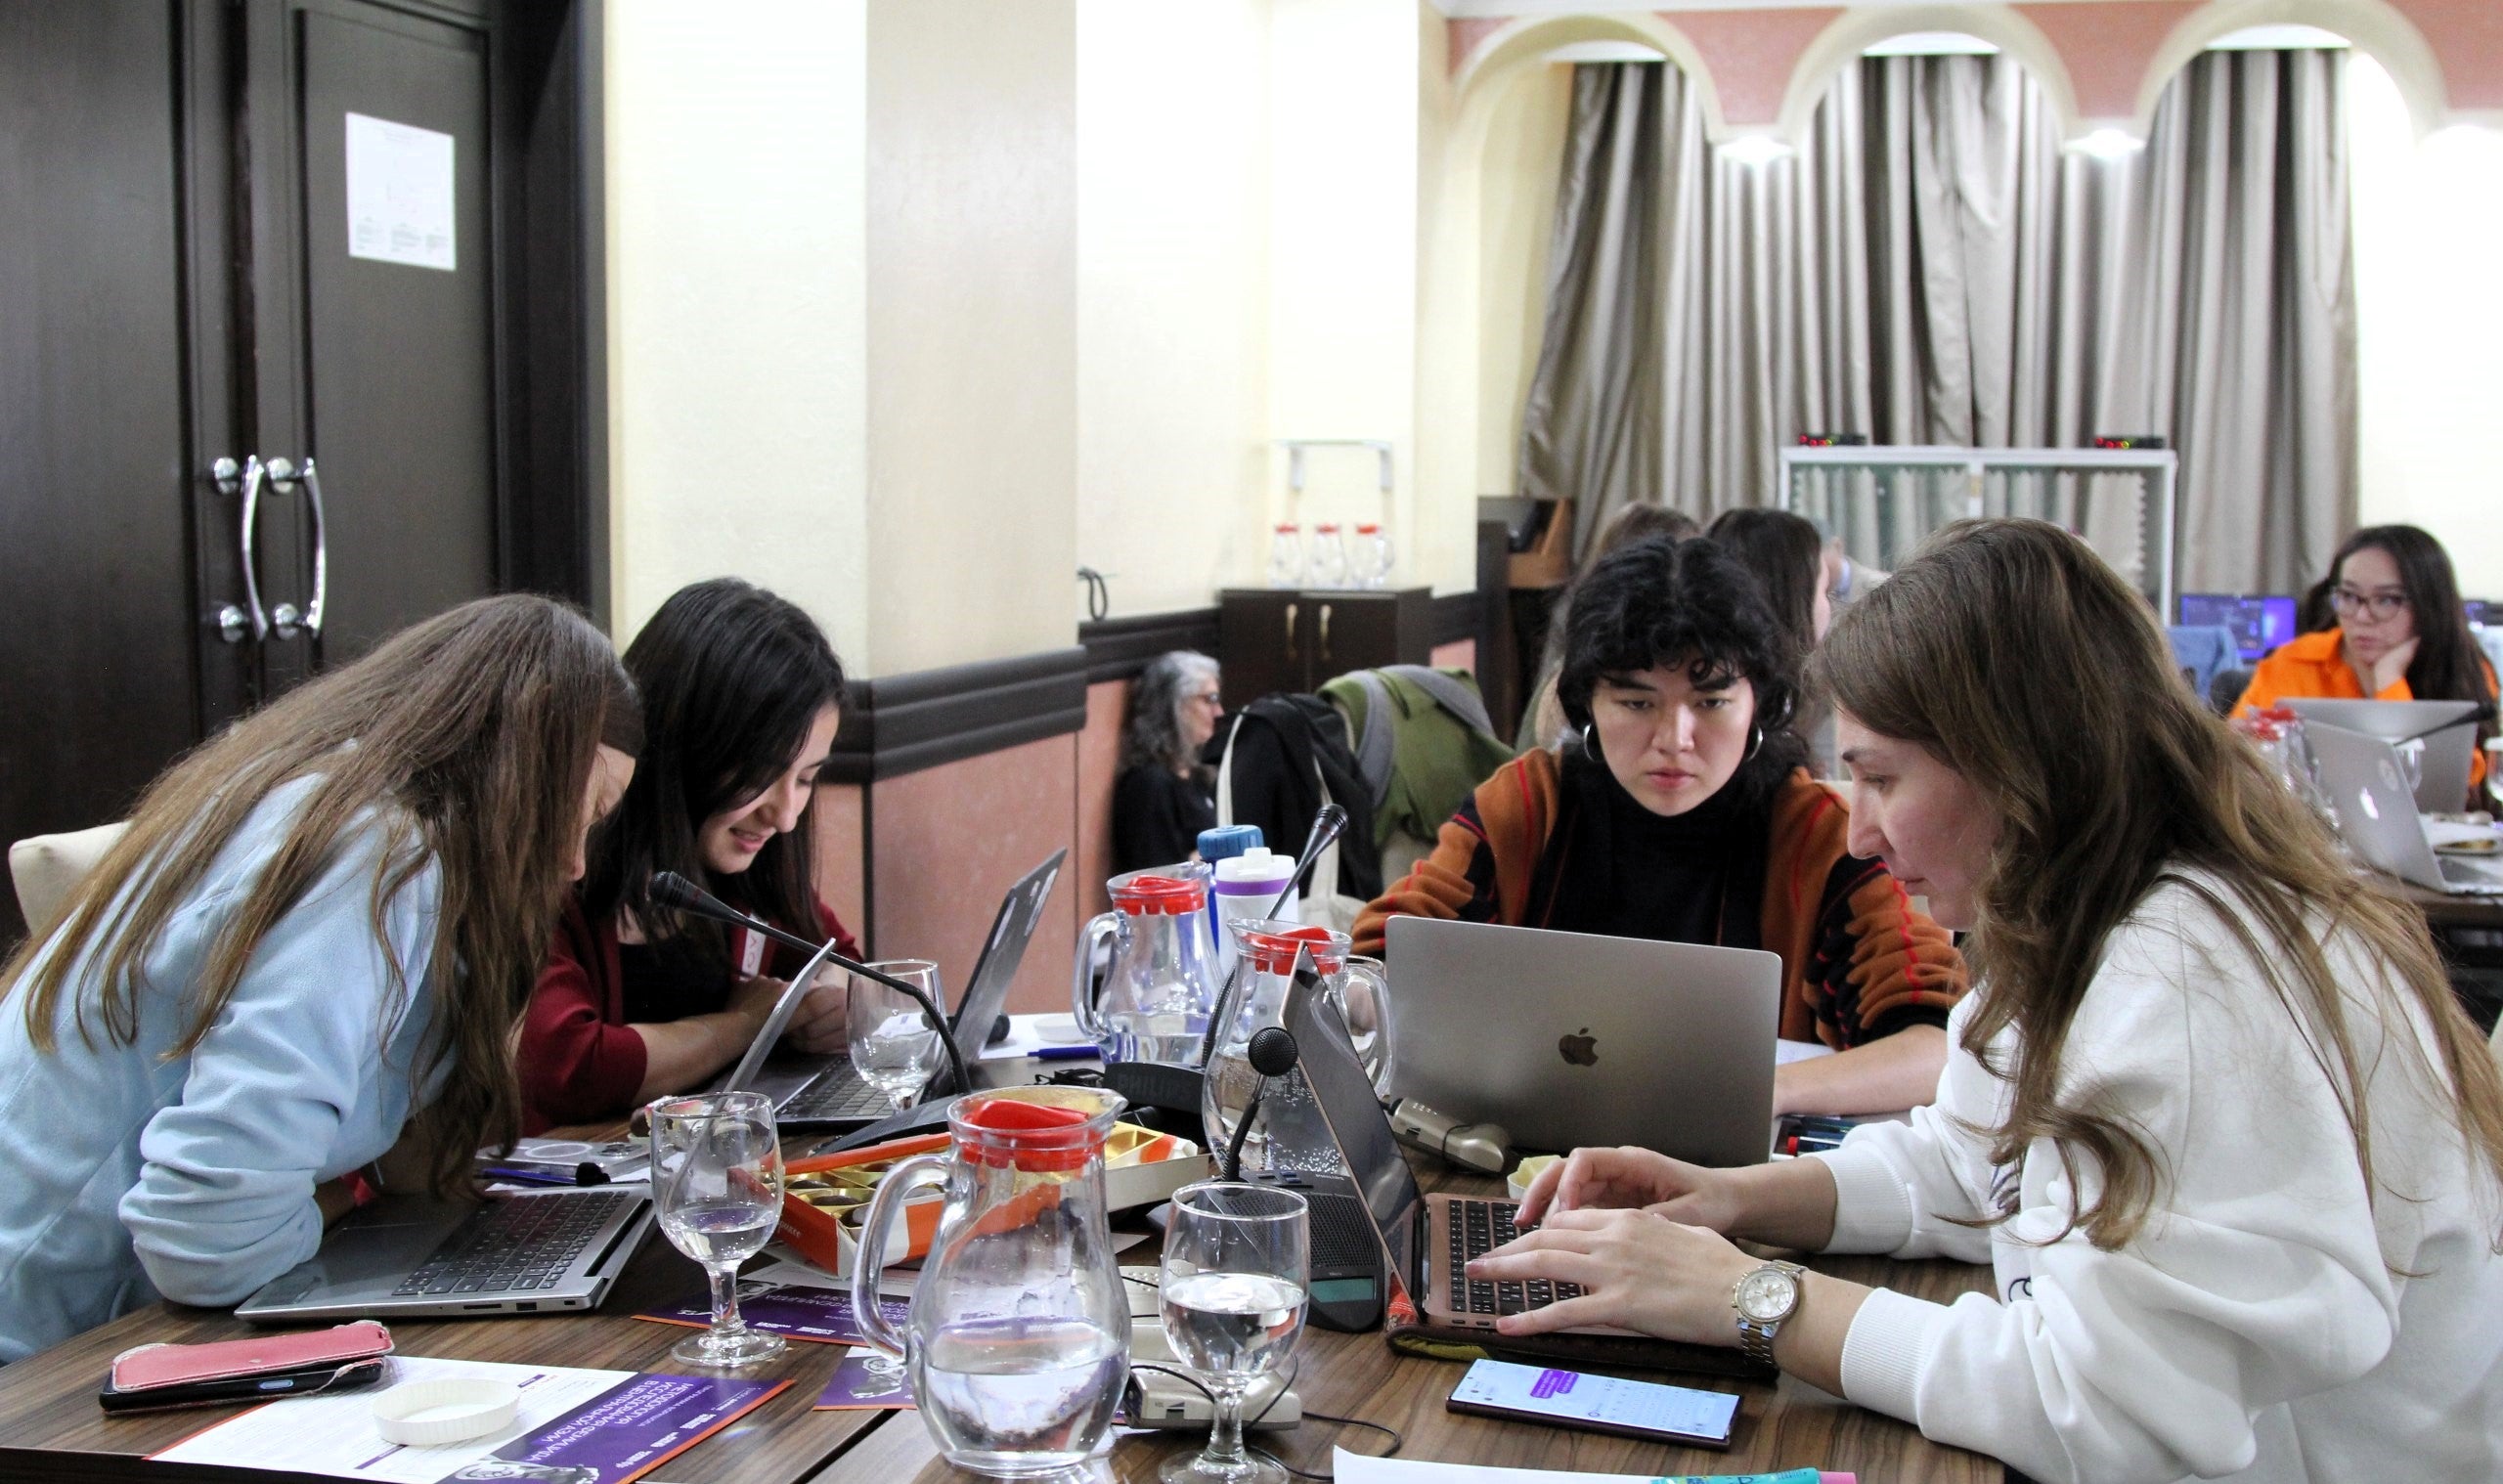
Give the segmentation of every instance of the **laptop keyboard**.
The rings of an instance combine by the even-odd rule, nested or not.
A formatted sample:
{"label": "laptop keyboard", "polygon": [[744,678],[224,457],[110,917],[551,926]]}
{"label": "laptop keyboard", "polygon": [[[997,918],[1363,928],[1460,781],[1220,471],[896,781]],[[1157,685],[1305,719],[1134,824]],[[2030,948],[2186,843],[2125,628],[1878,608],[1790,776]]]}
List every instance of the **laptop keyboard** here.
{"label": "laptop keyboard", "polygon": [[1516,1314],[1563,1299],[1580,1296],[1586,1291],[1580,1285],[1543,1280],[1527,1282],[1482,1282],[1465,1279],[1465,1263],[1514,1240],[1518,1234],[1514,1222],[1515,1205],[1507,1200],[1454,1199],[1449,1207],[1449,1257],[1455,1312],[1487,1315]]}
{"label": "laptop keyboard", "polygon": [[848,1065],[829,1069],[779,1104],[776,1116],[792,1119],[825,1120],[877,1119],[895,1111],[890,1097],[861,1077]]}
{"label": "laptop keyboard", "polygon": [[397,1296],[531,1292],[555,1287],[616,1213],[641,1196],[620,1191],[512,1196],[486,1205],[462,1222],[393,1293]]}

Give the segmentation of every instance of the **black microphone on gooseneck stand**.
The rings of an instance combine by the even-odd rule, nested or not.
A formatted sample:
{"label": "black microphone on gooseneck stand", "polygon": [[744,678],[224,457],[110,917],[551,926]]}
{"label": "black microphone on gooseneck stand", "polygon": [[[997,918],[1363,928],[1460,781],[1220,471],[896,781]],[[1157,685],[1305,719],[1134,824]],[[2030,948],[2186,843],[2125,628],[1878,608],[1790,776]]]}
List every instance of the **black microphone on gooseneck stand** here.
{"label": "black microphone on gooseneck stand", "polygon": [[1247,1045],[1247,1060],[1258,1078],[1226,1150],[1222,1166],[1223,1180],[1240,1181],[1240,1154],[1254,1120],[1268,1079],[1286,1074],[1295,1067],[1300,1052],[1293,1034],[1281,1026],[1266,1026],[1253,1034]]}
{"label": "black microphone on gooseneck stand", "polygon": [[[651,899],[661,906],[746,928],[812,955],[825,947],[731,907],[674,871],[656,871],[648,882]],[[826,961],[911,996],[935,1029],[946,1057],[957,1092],[968,1093],[974,1089],[944,1016],[923,988],[833,952],[824,952]]]}

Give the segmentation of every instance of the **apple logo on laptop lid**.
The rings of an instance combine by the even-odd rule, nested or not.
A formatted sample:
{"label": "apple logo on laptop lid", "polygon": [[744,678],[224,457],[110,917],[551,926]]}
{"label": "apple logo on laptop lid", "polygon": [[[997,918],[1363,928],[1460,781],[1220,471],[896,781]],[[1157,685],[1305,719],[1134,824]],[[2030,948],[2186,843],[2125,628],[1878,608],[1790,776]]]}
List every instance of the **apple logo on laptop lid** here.
{"label": "apple logo on laptop lid", "polygon": [[1597,1059],[1595,1038],[1589,1034],[1589,1027],[1585,1026],[1576,1032],[1559,1038],[1559,1054],[1568,1065],[1583,1067],[1595,1067]]}

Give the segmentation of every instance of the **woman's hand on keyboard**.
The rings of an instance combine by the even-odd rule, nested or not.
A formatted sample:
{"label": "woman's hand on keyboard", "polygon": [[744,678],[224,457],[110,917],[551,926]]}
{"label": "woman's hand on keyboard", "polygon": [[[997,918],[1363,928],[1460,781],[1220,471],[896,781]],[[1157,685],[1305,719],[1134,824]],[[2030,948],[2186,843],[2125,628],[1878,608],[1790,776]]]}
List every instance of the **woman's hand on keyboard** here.
{"label": "woman's hand on keyboard", "polygon": [[819,971],[816,981],[796,1008],[784,1037],[793,1049],[808,1055],[829,1055],[846,1050],[848,978],[844,971],[830,968]]}
{"label": "woman's hand on keyboard", "polygon": [[1687,1163],[1639,1147],[1584,1148],[1541,1171],[1526,1192],[1515,1216],[1516,1225],[1526,1229],[1564,1211],[1644,1208],[1670,1220],[1727,1232],[1738,1216],[1738,1200],[1724,1172]]}
{"label": "woman's hand on keyboard", "polygon": [[1655,1209],[1556,1210],[1543,1226],[1467,1265],[1471,1282],[1524,1283],[1543,1280],[1581,1285],[1585,1293],[1500,1318],[1497,1330],[1507,1335],[1530,1335],[1586,1326],[1610,1326],[1669,1339],[1728,1345],[1737,1340],[1730,1299],[1736,1282],[1762,1265],[1716,1233],[1661,1216]]}

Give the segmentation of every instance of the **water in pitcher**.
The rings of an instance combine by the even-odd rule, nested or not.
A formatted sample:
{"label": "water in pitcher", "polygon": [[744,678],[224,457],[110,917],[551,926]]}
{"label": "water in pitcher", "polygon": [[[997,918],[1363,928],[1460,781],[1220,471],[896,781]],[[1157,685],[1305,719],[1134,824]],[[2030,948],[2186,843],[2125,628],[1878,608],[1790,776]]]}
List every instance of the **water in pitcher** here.
{"label": "water in pitcher", "polygon": [[980,1472],[1007,1476],[1054,1473],[1090,1458],[1107,1436],[1126,1376],[1127,1357],[1120,1338],[1099,1326],[1076,1320],[975,1319],[939,1329],[913,1357],[913,1389],[926,1419],[954,1462]]}

